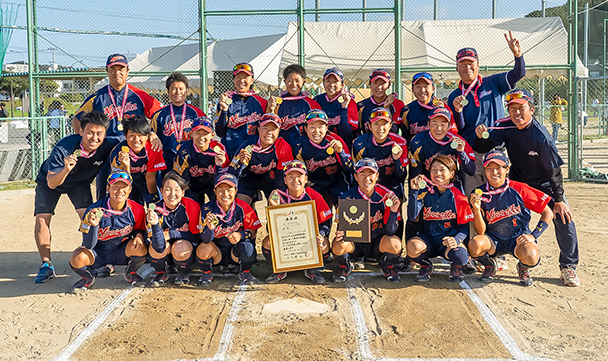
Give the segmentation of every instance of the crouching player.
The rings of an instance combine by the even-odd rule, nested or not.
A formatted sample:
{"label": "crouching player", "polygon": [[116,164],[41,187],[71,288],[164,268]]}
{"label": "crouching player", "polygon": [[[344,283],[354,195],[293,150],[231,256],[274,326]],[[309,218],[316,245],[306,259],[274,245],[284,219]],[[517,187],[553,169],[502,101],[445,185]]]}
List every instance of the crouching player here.
{"label": "crouching player", "polygon": [[200,242],[200,205],[195,201],[184,196],[188,187],[186,181],[173,171],[169,171],[163,179],[161,192],[164,198],[153,206],[149,205],[147,212],[147,221],[150,227],[148,236],[152,239],[148,251],[151,264],[156,272],[150,284],[153,287],[159,287],[167,281],[167,260],[170,253],[177,270],[175,285],[185,285],[189,283],[189,273],[194,261],[194,250]]}
{"label": "crouching player", "polygon": [[[281,204],[287,204],[305,201],[314,201],[319,225],[319,234],[316,236],[318,244],[321,248],[324,262],[329,258],[330,246],[328,237],[331,227],[332,217],[332,213],[322,196],[312,188],[306,186],[308,180],[307,169],[304,163],[298,160],[294,160],[285,165],[285,174],[284,178],[286,186],[272,192],[269,201],[269,205],[273,206]],[[318,284],[325,283],[325,280],[321,273],[323,268],[305,270],[305,276],[314,283]],[[262,251],[265,258],[269,264],[272,264],[272,257],[270,249],[270,240],[267,235],[262,242]],[[273,273],[266,279],[266,283],[276,283],[286,278],[288,273],[282,272],[280,273]]]}
{"label": "crouching player", "polygon": [[449,278],[453,282],[459,282],[464,279],[462,269],[469,259],[467,250],[463,243],[469,232],[469,222],[474,218],[467,199],[457,187],[452,183],[455,178],[457,170],[456,164],[452,158],[446,155],[435,155],[430,162],[430,180],[423,175],[418,175],[409,182],[411,190],[408,203],[408,220],[414,220],[420,217],[421,227],[418,235],[408,240],[406,245],[407,255],[421,266],[419,273],[415,280],[422,282],[429,281],[433,268],[430,258],[441,256],[451,262]]}
{"label": "crouching player", "polygon": [[400,278],[395,268],[402,250],[401,245],[401,240],[396,234],[400,218],[399,211],[401,203],[398,197],[386,187],[377,184],[378,176],[378,165],[373,159],[363,158],[355,164],[355,176],[358,186],[350,189],[340,195],[340,199],[368,199],[370,203],[371,243],[356,243],[344,241],[344,231],[338,230],[332,246],[332,250],[339,265],[333,276],[334,282],[345,282],[352,269],[350,257],[362,258],[366,257],[377,259],[383,273],[389,282],[400,282]]}
{"label": "crouching player", "polygon": [[254,210],[245,202],[236,198],[238,179],[230,173],[225,173],[218,177],[215,184],[215,198],[203,206],[201,215],[204,224],[204,228],[201,234],[202,243],[197,247],[196,254],[197,261],[203,273],[198,282],[198,286],[209,286],[213,280],[212,265],[240,264],[240,268],[238,276],[241,283],[250,284],[258,281],[251,273],[251,268],[255,261],[257,256],[255,244],[257,230],[262,226]]}
{"label": "crouching player", "polygon": [[83,233],[83,244],[72,253],[70,260],[70,266],[82,278],[74,284],[72,291],[77,294],[85,292],[95,281],[95,277],[108,277],[114,270],[114,265],[127,265],[124,276],[126,281],[134,285],[143,283],[142,277],[137,274],[138,269],[144,264],[147,253],[144,234],[145,230],[145,214],[142,206],[128,199],[131,190],[132,178],[127,172],[116,172],[110,174],[107,180],[107,190],[110,196],[101,199],[88,208],[81,224],[81,229]]}
{"label": "crouching player", "polygon": [[[481,282],[491,282],[497,269],[494,256],[512,253],[519,261],[517,267],[520,285],[531,286],[533,281],[528,270],[534,267],[540,262],[540,255],[536,241],[547,228],[553,217],[553,213],[548,205],[551,199],[548,195],[523,183],[510,180],[506,177],[510,170],[508,158],[503,152],[495,150],[485,154],[483,161],[484,172],[489,182],[476,188],[470,197],[471,206],[475,217],[473,223],[475,229],[479,235],[472,238],[469,244],[469,251],[473,257],[486,267],[481,277]],[[530,232],[529,227],[531,216],[530,210],[540,213],[541,217],[534,231]]]}

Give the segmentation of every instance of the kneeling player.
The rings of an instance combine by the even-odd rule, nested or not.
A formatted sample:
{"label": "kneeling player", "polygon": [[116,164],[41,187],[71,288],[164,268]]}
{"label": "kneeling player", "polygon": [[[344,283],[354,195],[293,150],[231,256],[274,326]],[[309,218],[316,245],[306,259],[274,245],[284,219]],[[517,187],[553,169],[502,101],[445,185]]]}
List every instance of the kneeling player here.
{"label": "kneeling player", "polygon": [[124,276],[126,281],[134,285],[143,283],[143,279],[137,274],[138,269],[144,264],[147,252],[144,242],[145,222],[144,210],[142,206],[128,199],[131,190],[132,178],[127,172],[114,172],[107,179],[107,190],[110,196],[101,199],[88,208],[81,224],[81,231],[83,231],[83,245],[74,251],[70,259],[70,266],[82,279],[75,283],[73,287],[73,293],[84,293],[94,282],[96,277],[108,277],[114,270],[114,265],[127,265]]}
{"label": "kneeling player", "polygon": [[[354,187],[340,195],[340,199],[368,199],[370,203],[371,243],[356,243],[344,241],[344,231],[338,230],[332,246],[332,250],[340,266],[334,273],[334,282],[345,282],[352,269],[349,259],[351,257],[363,258],[365,257],[377,259],[383,273],[389,282],[400,282],[400,278],[395,269],[397,263],[402,250],[401,240],[396,234],[400,218],[399,211],[401,203],[398,197],[386,187],[376,184],[378,177],[378,166],[374,160],[369,158],[364,158],[355,163],[355,178],[359,187]],[[389,200],[390,207],[386,204]]]}
{"label": "kneeling player", "polygon": [[[486,154],[483,160],[484,172],[489,182],[476,188],[470,197],[474,218],[473,225],[479,235],[472,238],[469,243],[469,251],[474,258],[484,265],[485,268],[480,281],[491,282],[497,269],[494,257],[498,255],[512,253],[519,261],[517,267],[520,285],[531,286],[533,281],[528,270],[534,267],[540,262],[540,255],[536,241],[548,226],[548,222],[552,220],[553,213],[548,205],[551,199],[548,195],[529,186],[524,183],[513,181],[507,178],[510,169],[508,159],[503,152],[494,150]],[[530,210],[541,214],[541,218],[534,231],[530,232],[528,227],[531,216]]]}
{"label": "kneeling player", "polygon": [[[284,179],[287,186],[276,190],[271,195],[269,201],[269,205],[289,204],[304,201],[314,201],[316,207],[317,219],[319,223],[319,234],[316,236],[318,245],[321,247],[324,262],[328,259],[330,250],[329,240],[328,238],[331,227],[332,217],[332,213],[322,196],[312,188],[306,186],[308,179],[306,165],[298,159],[285,164],[285,174]],[[318,284],[326,282],[321,273],[323,268],[318,269],[311,269],[305,270],[305,276],[313,282]],[[269,264],[272,264],[272,257],[270,249],[270,240],[267,235],[262,242],[262,251],[265,258]],[[266,279],[266,283],[276,283],[287,277],[286,271],[279,273],[273,273]]]}
{"label": "kneeling player", "polygon": [[432,158],[430,165],[430,180],[423,175],[418,176],[411,180],[410,185],[411,190],[408,203],[408,221],[417,219],[421,216],[421,228],[418,235],[407,241],[407,255],[421,266],[419,273],[416,280],[420,282],[429,281],[433,268],[430,258],[441,256],[451,262],[450,273],[450,279],[453,283],[463,281],[462,267],[470,260],[467,250],[463,243],[469,232],[468,222],[474,218],[465,195],[452,183],[456,176],[457,166],[453,159],[446,155],[437,155]]}
{"label": "kneeling player", "polygon": [[219,265],[240,264],[240,270],[238,275],[240,282],[248,284],[254,283],[258,280],[251,274],[250,270],[257,257],[255,243],[257,230],[261,224],[254,210],[245,202],[236,198],[238,180],[233,174],[225,173],[217,178],[215,185],[215,199],[209,202],[203,206],[201,215],[205,227],[202,232],[201,237],[203,243],[198,246],[196,252],[196,259],[203,272],[198,282],[198,286],[207,286],[211,284],[213,278],[212,269],[213,264]]}
{"label": "kneeling player", "polygon": [[170,253],[177,268],[177,276],[174,284],[181,285],[189,284],[189,273],[194,261],[194,250],[200,242],[200,205],[195,201],[184,196],[188,187],[185,180],[180,177],[176,172],[171,171],[163,178],[161,191],[163,199],[155,204],[155,207],[149,207],[147,211],[147,220],[151,229],[150,233],[151,243],[148,250],[151,263],[156,272],[150,286],[155,287],[163,285],[167,279],[167,259]]}

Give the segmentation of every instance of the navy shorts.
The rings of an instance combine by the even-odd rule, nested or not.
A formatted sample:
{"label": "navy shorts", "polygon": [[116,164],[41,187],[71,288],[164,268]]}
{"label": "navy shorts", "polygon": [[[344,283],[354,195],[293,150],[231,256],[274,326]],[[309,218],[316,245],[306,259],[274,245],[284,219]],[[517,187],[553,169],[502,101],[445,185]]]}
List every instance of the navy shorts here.
{"label": "navy shorts", "polygon": [[117,247],[107,248],[96,247],[92,250],[95,257],[95,262],[91,267],[94,269],[101,267],[108,264],[117,265],[127,265],[129,261],[129,257],[126,256],[126,248],[129,241],[122,241]]}
{"label": "navy shorts", "polygon": [[382,254],[379,249],[380,241],[384,235],[381,236],[374,239],[369,243],[354,243],[354,250],[351,254],[351,258],[360,258],[364,257],[372,259],[376,259],[376,260],[380,258]]}
{"label": "navy shorts", "polygon": [[442,239],[433,240],[437,242],[435,242],[429,237],[420,233],[417,237],[421,238],[427,246],[427,250],[425,253],[429,258],[440,257],[447,259],[445,256],[447,248],[446,246],[442,244]]}
{"label": "navy shorts", "polygon": [[488,234],[484,235],[489,238],[494,243],[496,247],[496,251],[495,254],[489,256],[494,256],[498,255],[509,254],[515,256],[514,251],[514,250],[517,245],[516,239],[517,237],[512,238],[510,242],[500,241],[496,238]]}
{"label": "navy shorts", "polygon": [[49,213],[54,215],[55,208],[62,194],[67,194],[72,204],[74,205],[75,209],[87,209],[93,202],[90,184],[83,185],[67,192],[63,192],[50,189],[46,183],[37,182],[37,185],[35,191],[35,206],[34,215]]}
{"label": "navy shorts", "polygon": [[216,244],[222,255],[222,259],[221,260],[217,265],[238,265],[239,263],[234,261],[232,257],[232,249],[233,249],[235,245],[229,244],[231,245],[220,245]]}
{"label": "navy shorts", "polygon": [[256,180],[251,177],[245,176],[239,180],[238,189],[237,193],[253,198],[256,196],[258,191],[262,191],[267,199],[270,194],[275,188],[274,180],[270,180],[263,178],[260,180]]}

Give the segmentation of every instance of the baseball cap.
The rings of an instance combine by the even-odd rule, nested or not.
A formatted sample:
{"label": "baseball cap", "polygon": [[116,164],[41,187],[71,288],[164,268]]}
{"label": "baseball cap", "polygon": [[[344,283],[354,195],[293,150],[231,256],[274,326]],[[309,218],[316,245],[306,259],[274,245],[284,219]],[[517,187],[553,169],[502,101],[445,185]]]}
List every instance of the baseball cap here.
{"label": "baseball cap", "polygon": [[244,72],[248,74],[249,75],[253,76],[253,68],[249,63],[243,62],[244,63],[239,63],[234,66],[233,71],[233,76],[239,73],[240,72]]}
{"label": "baseball cap", "polygon": [[273,113],[265,113],[261,118],[259,122],[259,126],[262,126],[270,122],[276,124],[278,128],[279,127],[281,126],[281,120],[279,116]]}
{"label": "baseball cap", "polygon": [[231,187],[235,187],[236,188],[238,184],[238,180],[236,176],[230,173],[225,173],[221,175],[216,179],[214,187],[216,188],[222,183],[226,183],[230,185]]}
{"label": "baseball cap", "polygon": [[119,181],[121,181],[127,184],[127,185],[131,185],[132,183],[132,178],[130,174],[126,172],[113,172],[108,176],[107,181],[108,185],[111,185]]}
{"label": "baseball cap", "polygon": [[381,69],[377,69],[373,70],[370,76],[370,82],[374,82],[376,79],[381,78],[387,82],[391,82],[391,77],[389,72],[387,71],[389,70]]}
{"label": "baseball cap", "polygon": [[333,75],[332,74],[336,76],[341,80],[343,81],[344,79],[344,75],[342,71],[336,67],[332,67],[332,68],[326,70],[323,77],[324,81],[329,75]]}
{"label": "baseball cap", "polygon": [[483,167],[485,168],[489,163],[494,162],[496,163],[500,166],[508,166],[509,164],[509,160],[505,153],[499,150],[493,150],[484,155],[483,160]]}
{"label": "baseball cap", "polygon": [[456,59],[457,63],[464,60],[478,61],[479,59],[477,51],[473,48],[468,47],[466,48],[460,49],[457,53]]}
{"label": "baseball cap", "polygon": [[521,89],[516,89],[506,94],[505,99],[507,102],[507,106],[510,104],[514,103],[523,104],[530,102],[530,103],[534,103],[533,97],[527,90]]}
{"label": "baseball cap", "polygon": [[416,83],[417,81],[421,79],[425,81],[429,84],[435,84],[433,78],[431,74],[426,72],[422,72],[414,75],[412,79],[412,85]]}
{"label": "baseball cap", "polygon": [[113,54],[108,57],[106,63],[106,68],[109,68],[113,66],[113,65],[117,65],[128,66],[128,62],[126,57],[125,55],[116,53],[118,54]]}
{"label": "baseball cap", "polygon": [[191,130],[193,132],[200,128],[207,130],[210,133],[214,131],[214,123],[208,118],[204,116],[197,118],[193,121],[193,122]]}
{"label": "baseball cap", "polygon": [[444,107],[435,107],[429,116],[429,120],[430,120],[437,117],[443,117],[449,122],[451,118],[451,114],[449,110]]}
{"label": "baseball cap", "polygon": [[291,171],[297,171],[303,174],[307,174],[307,169],[305,165],[302,161],[298,160],[294,160],[289,162],[284,166],[284,173],[285,175]]}
{"label": "baseball cap", "polygon": [[363,158],[356,162],[356,163],[354,168],[356,173],[360,173],[362,171],[366,169],[370,169],[376,173],[378,173],[378,166],[375,160],[370,158]]}
{"label": "baseball cap", "polygon": [[328,117],[326,113],[322,110],[314,109],[312,109],[307,112],[306,117],[305,119],[307,124],[309,124],[314,121],[320,120],[327,124],[328,124]]}
{"label": "baseball cap", "polygon": [[372,110],[370,114],[370,122],[374,122],[380,120],[380,119],[384,119],[388,121],[392,121],[392,115],[388,109],[381,107],[377,107],[373,109]]}

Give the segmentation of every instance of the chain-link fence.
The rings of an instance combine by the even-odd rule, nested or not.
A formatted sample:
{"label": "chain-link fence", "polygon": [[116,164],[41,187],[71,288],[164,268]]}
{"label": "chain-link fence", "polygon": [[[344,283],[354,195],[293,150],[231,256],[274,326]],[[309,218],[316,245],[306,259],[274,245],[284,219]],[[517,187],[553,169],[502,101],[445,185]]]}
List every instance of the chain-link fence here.
{"label": "chain-link fence", "polygon": [[580,165],[581,166],[580,173],[582,179],[608,181],[608,159],[606,155],[608,154],[608,94],[606,90],[606,86],[608,82],[608,77],[598,77],[594,78],[579,78],[576,82],[577,91],[580,95],[581,102],[579,105],[577,120],[578,131],[580,135],[578,145],[578,155],[581,160]]}

